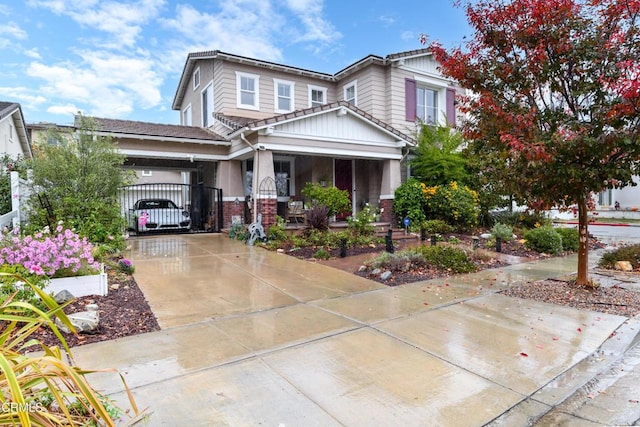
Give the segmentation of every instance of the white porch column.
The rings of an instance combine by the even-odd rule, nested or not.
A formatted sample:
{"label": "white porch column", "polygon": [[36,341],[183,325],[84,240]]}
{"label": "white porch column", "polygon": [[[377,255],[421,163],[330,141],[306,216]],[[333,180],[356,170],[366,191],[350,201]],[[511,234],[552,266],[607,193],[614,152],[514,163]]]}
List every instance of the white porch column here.
{"label": "white porch column", "polygon": [[401,184],[401,173],[400,160],[385,160],[383,163],[383,167],[380,191],[380,200],[393,199],[395,191]]}

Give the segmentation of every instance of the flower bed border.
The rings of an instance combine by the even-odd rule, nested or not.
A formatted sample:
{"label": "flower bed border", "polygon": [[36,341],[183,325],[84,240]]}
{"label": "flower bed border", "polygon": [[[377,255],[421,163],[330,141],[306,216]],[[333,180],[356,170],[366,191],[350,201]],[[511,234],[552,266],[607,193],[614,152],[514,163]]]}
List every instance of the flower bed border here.
{"label": "flower bed border", "polygon": [[80,297],[94,295],[106,296],[108,292],[108,284],[107,275],[104,270],[104,266],[102,266],[99,274],[59,278],[51,279],[44,288],[45,292],[55,294],[65,289],[71,293],[74,297]]}

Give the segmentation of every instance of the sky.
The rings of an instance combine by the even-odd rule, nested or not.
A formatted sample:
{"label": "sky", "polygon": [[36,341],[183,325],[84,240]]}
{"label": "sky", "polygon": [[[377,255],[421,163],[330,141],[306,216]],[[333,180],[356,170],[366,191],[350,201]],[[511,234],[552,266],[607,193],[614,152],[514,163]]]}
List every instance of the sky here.
{"label": "sky", "polygon": [[332,74],[370,54],[385,56],[392,53],[421,48],[418,38],[422,32],[447,47],[460,46],[471,33],[462,9],[453,7],[451,0],[213,0],[206,1],[140,0],[136,1],[102,0],[0,0],[0,101],[20,102],[27,123],[51,122],[61,125],[72,124],[76,112],[91,116],[172,124],[179,124],[179,113],[170,108],[188,52],[217,50]]}

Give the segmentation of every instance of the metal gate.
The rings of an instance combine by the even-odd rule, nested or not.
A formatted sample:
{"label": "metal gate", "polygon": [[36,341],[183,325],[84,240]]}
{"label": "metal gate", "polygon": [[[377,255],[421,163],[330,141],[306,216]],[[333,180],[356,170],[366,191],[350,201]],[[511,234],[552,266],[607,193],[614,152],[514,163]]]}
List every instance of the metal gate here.
{"label": "metal gate", "polygon": [[198,185],[163,183],[148,183],[125,186],[121,188],[121,203],[122,213],[127,222],[129,230],[137,233],[178,231],[201,232],[220,232],[223,225],[222,189]]}

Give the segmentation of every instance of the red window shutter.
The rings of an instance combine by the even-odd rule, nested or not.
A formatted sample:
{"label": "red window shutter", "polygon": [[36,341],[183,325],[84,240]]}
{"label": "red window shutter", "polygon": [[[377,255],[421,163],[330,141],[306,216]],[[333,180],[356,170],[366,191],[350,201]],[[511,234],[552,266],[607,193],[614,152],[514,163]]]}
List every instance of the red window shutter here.
{"label": "red window shutter", "polygon": [[417,115],[417,110],[416,94],[417,88],[416,81],[411,79],[405,79],[405,110],[406,120],[408,121],[415,122]]}
{"label": "red window shutter", "polygon": [[455,127],[456,125],[456,117],[455,98],[456,92],[455,88],[446,88],[446,111],[447,121],[448,125]]}

